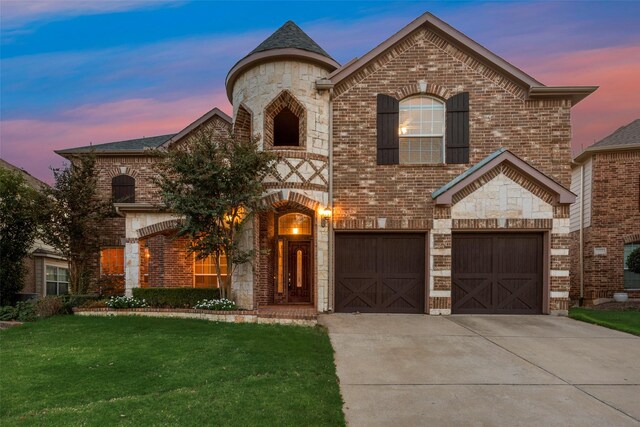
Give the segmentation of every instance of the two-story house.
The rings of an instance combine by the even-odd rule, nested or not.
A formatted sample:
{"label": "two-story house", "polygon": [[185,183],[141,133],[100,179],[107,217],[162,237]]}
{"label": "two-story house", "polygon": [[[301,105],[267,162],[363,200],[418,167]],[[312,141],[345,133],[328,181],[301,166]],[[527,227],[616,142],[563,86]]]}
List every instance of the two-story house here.
{"label": "two-story house", "polygon": [[640,274],[630,271],[627,264],[627,258],[632,251],[640,246],[640,119],[636,119],[581,152],[572,163],[571,189],[577,196],[577,200],[571,207],[571,220],[570,224],[572,261],[571,266],[571,298],[586,304],[595,304],[611,301],[615,292],[626,292],[630,298],[640,298]]}
{"label": "two-story house", "polygon": [[246,308],[277,304],[311,304],[319,311],[421,313],[565,313],[569,302],[569,206],[575,199],[570,187],[570,109],[597,88],[593,87],[547,87],[427,12],[362,57],[341,65],[291,21],[285,24],[240,61],[227,73],[226,90],[233,107],[233,119],[215,108],[177,134],[58,151],[67,158],[94,149],[99,158],[101,188],[107,198],[113,196],[120,216],[106,224],[100,271],[125,275],[127,293],[136,286],[216,286],[212,260],[195,261],[186,254],[186,242],[172,238],[176,216],[159,210],[157,193],[153,185],[153,159],[148,150],[178,144],[200,126],[212,125],[244,135],[259,134],[262,149],[279,151],[280,158],[265,182],[264,202],[273,209],[256,217],[243,242],[258,249],[270,249],[234,273],[234,292],[237,303]]}

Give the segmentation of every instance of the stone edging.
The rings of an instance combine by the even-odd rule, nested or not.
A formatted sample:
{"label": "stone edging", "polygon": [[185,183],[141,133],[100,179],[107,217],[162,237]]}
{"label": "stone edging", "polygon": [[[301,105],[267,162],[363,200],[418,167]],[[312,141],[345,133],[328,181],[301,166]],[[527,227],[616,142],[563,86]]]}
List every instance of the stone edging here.
{"label": "stone edging", "polygon": [[272,313],[261,314],[255,310],[218,311],[194,309],[139,308],[121,309],[99,308],[89,309],[81,308],[73,308],[74,315],[87,316],[135,316],[167,318],[200,319],[219,322],[238,323],[279,324],[306,326],[315,326],[318,320],[313,316],[298,314],[291,314],[284,316],[279,316]]}

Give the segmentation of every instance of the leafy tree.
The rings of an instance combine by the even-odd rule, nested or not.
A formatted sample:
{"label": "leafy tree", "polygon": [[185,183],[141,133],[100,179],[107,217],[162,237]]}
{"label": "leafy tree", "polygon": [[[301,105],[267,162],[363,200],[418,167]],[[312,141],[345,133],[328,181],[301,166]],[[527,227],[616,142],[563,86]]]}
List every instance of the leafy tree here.
{"label": "leafy tree", "polygon": [[24,278],[26,271],[24,259],[29,253],[37,234],[38,226],[38,218],[37,214],[40,201],[39,193],[28,184],[19,172],[0,168],[0,306],[14,304],[16,299],[16,294],[20,292],[24,286]]}
{"label": "leafy tree", "polygon": [[638,247],[631,252],[627,258],[627,265],[630,271],[640,274],[640,247]]}
{"label": "leafy tree", "polygon": [[112,212],[110,203],[100,198],[97,189],[97,175],[95,169],[96,160],[93,154],[75,157],[65,168],[53,168],[55,182],[54,186],[43,190],[48,200],[45,214],[46,220],[43,225],[43,240],[58,250],[69,261],[69,280],[70,294],[84,294],[88,292],[93,278],[93,269],[99,249],[100,222]]}
{"label": "leafy tree", "polygon": [[[275,158],[274,153],[259,151],[257,139],[243,138],[232,135],[224,136],[209,127],[199,131],[178,147],[161,154],[163,158],[159,165],[159,175],[158,184],[161,190],[163,201],[170,210],[183,217],[177,235],[189,237],[190,243],[188,249],[198,260],[214,255],[216,262],[216,273],[223,298],[231,298],[232,276],[236,267],[252,260],[255,254],[253,248],[242,248],[239,240],[245,225],[249,224],[253,214],[263,209],[261,198],[263,192],[262,179],[271,167]],[[220,267],[220,258],[225,255],[227,259],[227,276],[223,278]]]}

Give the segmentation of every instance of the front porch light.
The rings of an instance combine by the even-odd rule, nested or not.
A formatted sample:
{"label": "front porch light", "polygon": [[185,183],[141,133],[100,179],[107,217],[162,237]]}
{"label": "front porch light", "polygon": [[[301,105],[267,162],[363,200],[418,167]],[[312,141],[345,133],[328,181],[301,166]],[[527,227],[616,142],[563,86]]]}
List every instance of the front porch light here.
{"label": "front porch light", "polygon": [[324,229],[327,225],[328,221],[331,217],[332,213],[331,209],[328,206],[320,210],[321,221],[321,225]]}

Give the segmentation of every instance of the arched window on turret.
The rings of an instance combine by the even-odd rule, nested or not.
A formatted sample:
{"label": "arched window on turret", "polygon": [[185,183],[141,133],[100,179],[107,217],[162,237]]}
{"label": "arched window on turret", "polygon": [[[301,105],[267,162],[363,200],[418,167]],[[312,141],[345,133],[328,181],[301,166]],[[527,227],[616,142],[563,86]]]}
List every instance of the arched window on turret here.
{"label": "arched window on turret", "polygon": [[299,119],[290,109],[286,107],[276,115],[274,119],[274,146],[300,146]]}
{"label": "arched window on turret", "polygon": [[305,147],[306,135],[306,111],[304,107],[290,92],[285,90],[269,103],[265,109],[265,113],[264,140],[266,148],[295,149],[300,149]]}

